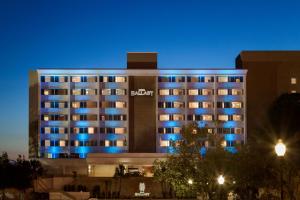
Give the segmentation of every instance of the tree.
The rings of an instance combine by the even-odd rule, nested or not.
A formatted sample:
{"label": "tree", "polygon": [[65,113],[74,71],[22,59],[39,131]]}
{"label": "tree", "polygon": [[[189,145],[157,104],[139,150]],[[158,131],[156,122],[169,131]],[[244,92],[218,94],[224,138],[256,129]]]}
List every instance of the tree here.
{"label": "tree", "polygon": [[[209,134],[205,128],[201,128],[196,124],[191,124],[182,128],[182,139],[179,141],[173,144],[175,149],[176,154],[170,155],[166,161],[156,161],[154,164],[154,178],[164,186],[170,184],[174,190],[177,197],[195,197],[200,193],[212,199],[221,192],[217,193],[215,191],[220,188],[217,184],[217,177],[221,174],[226,174],[229,181],[230,176],[231,154],[223,149],[220,145],[222,138],[215,134]],[[206,150],[205,143],[209,142],[214,146]],[[222,192],[226,192],[231,187],[227,186],[222,188]],[[161,187],[164,193],[165,187]],[[206,152],[206,154],[203,153],[203,148]]]}
{"label": "tree", "polygon": [[[273,102],[268,111],[268,129],[263,133],[273,140],[273,144],[277,144],[276,143],[278,139],[282,139],[287,146],[287,151],[284,157],[283,174],[284,181],[283,181],[285,189],[290,199],[295,199],[296,194],[296,190],[299,186],[299,182],[298,180],[300,177],[299,173],[300,169],[300,128],[299,124],[300,108],[300,93],[287,94],[287,93],[280,96]],[[279,163],[277,163],[277,173],[279,170]]]}

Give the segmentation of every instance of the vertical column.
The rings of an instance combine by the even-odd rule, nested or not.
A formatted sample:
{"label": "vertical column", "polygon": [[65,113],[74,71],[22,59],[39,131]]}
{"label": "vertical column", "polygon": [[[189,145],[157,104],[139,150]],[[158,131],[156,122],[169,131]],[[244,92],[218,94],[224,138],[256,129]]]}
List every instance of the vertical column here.
{"label": "vertical column", "polygon": [[72,107],[71,94],[72,90],[71,85],[71,76],[68,76],[68,142],[67,151],[69,158],[71,155],[71,105]]}

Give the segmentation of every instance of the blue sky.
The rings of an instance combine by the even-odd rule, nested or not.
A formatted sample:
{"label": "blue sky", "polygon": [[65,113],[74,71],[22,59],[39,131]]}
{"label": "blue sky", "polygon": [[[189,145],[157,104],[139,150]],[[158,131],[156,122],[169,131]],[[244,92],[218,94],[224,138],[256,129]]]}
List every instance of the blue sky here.
{"label": "blue sky", "polygon": [[0,63],[1,73],[0,86],[1,92],[0,97],[0,151],[8,151],[13,158],[18,154],[27,154],[28,134],[28,70],[40,67],[90,67],[121,68],[126,66],[126,51],[155,51],[159,53],[158,61],[161,68],[188,68],[233,67],[235,58],[241,50],[298,50],[300,43],[300,1],[253,0],[249,1],[228,0],[224,1],[178,0],[90,0],[85,1],[73,0],[68,1],[58,0],[17,0],[0,0]]}

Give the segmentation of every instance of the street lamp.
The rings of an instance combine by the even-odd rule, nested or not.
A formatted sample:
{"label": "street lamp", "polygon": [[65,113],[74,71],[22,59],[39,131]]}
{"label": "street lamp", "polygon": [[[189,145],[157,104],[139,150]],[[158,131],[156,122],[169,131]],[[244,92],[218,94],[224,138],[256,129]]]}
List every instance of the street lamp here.
{"label": "street lamp", "polygon": [[192,179],[188,179],[188,184],[191,185],[193,184],[193,180]]}
{"label": "street lamp", "polygon": [[218,176],[217,180],[219,185],[223,185],[225,181],[225,179],[223,175],[219,175],[221,176]]}
{"label": "street lamp", "polygon": [[283,167],[283,158],[286,152],[286,145],[283,143],[281,139],[279,139],[277,144],[275,146],[275,151],[277,155],[280,159],[280,180],[281,200],[283,200],[283,172],[282,165]]}
{"label": "street lamp", "polygon": [[217,177],[217,181],[220,187],[219,188],[219,199],[221,200],[222,198],[223,191],[223,187],[222,187],[225,181],[225,179],[223,175],[220,175]]}

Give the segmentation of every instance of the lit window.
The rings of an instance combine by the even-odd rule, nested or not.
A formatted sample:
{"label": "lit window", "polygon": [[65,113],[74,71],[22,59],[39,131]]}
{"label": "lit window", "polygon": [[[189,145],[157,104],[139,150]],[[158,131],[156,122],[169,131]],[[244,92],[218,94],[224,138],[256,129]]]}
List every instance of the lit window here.
{"label": "lit window", "polygon": [[235,134],[242,134],[242,128],[235,128],[234,131]]}
{"label": "lit window", "polygon": [[228,90],[226,89],[218,89],[218,95],[228,95]]}
{"label": "lit window", "polygon": [[77,140],[74,141],[74,146],[79,146],[79,141]]}
{"label": "lit window", "polygon": [[44,95],[49,95],[49,90],[44,90]]}
{"label": "lit window", "polygon": [[65,132],[65,128],[59,128],[59,134],[64,134]]}
{"label": "lit window", "polygon": [[94,134],[94,127],[89,127],[88,130],[89,135],[90,134]]}
{"label": "lit window", "polygon": [[49,127],[45,127],[44,130],[45,133],[47,134],[51,133],[51,128]]}
{"label": "lit window", "polygon": [[116,78],[115,76],[115,82],[126,82],[126,78],[124,77],[117,76]]}
{"label": "lit window", "polygon": [[72,119],[73,121],[77,121],[80,120],[80,116],[78,115],[72,115]]}
{"label": "lit window", "polygon": [[81,95],[81,89],[73,89],[72,92],[73,95]]}
{"label": "lit window", "polygon": [[219,76],[218,78],[218,82],[228,82],[228,77],[226,76]]}
{"label": "lit window", "polygon": [[76,76],[72,77],[72,82],[81,82],[81,77],[79,76]]}
{"label": "lit window", "polygon": [[125,90],[123,89],[116,89],[116,95],[125,95]]}
{"label": "lit window", "polygon": [[79,108],[80,104],[80,102],[72,102],[72,108]]}
{"label": "lit window", "polygon": [[232,104],[232,108],[242,108],[242,103],[240,102],[231,102]]}
{"label": "lit window", "polygon": [[227,146],[227,142],[224,140],[221,144],[222,147],[226,147]]}
{"label": "lit window", "polygon": [[204,78],[204,82],[213,82],[213,77],[207,76]]}
{"label": "lit window", "polygon": [[180,121],[184,120],[184,116],[180,114],[174,114],[173,116],[173,120],[176,121]]}
{"label": "lit window", "polygon": [[105,140],[105,147],[109,147],[110,145],[110,141],[109,140]]}
{"label": "lit window", "polygon": [[233,115],[233,121],[241,121],[242,119],[242,115]]}
{"label": "lit window", "polygon": [[170,120],[170,116],[166,114],[164,115],[160,115],[159,118],[160,121],[166,121]]}
{"label": "lit window", "polygon": [[102,89],[102,95],[111,95],[111,89]]}
{"label": "lit window", "polygon": [[48,153],[47,156],[47,158],[52,158],[52,154],[50,153]]}
{"label": "lit window", "polygon": [[60,140],[59,143],[60,148],[61,147],[65,147],[66,145],[66,141],[64,140]]}
{"label": "lit window", "polygon": [[121,147],[125,146],[124,145],[124,141],[122,140],[117,140],[116,145],[116,146]]}
{"label": "lit window", "polygon": [[243,93],[241,89],[232,89],[232,95],[242,95],[242,93]]}
{"label": "lit window", "polygon": [[213,129],[212,128],[208,128],[207,131],[208,133],[212,134],[213,133]]}
{"label": "lit window", "polygon": [[183,108],[184,106],[183,102],[174,102],[174,108]]}
{"label": "lit window", "polygon": [[51,82],[51,77],[49,76],[45,76],[45,82]]}
{"label": "lit window", "polygon": [[173,89],[173,95],[183,95],[184,94],[182,89]]}
{"label": "lit window", "polygon": [[170,146],[170,141],[166,140],[161,140],[160,143],[161,148],[162,147],[166,147]]}
{"label": "lit window", "polygon": [[204,121],[212,121],[212,115],[204,115],[202,116]]}
{"label": "lit window", "polygon": [[65,77],[63,76],[59,76],[59,82],[65,82]]}
{"label": "lit window", "polygon": [[199,108],[199,102],[189,102],[189,108]]}
{"label": "lit window", "polygon": [[125,102],[121,102],[117,101],[116,104],[116,108],[125,108]]}
{"label": "lit window", "polygon": [[65,103],[64,102],[60,102],[59,104],[59,108],[65,108]]}
{"label": "lit window", "polygon": [[51,107],[51,103],[49,102],[45,102],[44,106],[46,107],[44,108],[50,108]]}
{"label": "lit window", "polygon": [[228,115],[218,115],[218,120],[223,121],[228,121]]}
{"label": "lit window", "polygon": [[45,140],[45,146],[48,147],[50,146],[50,140]]}
{"label": "lit window", "polygon": [[211,102],[203,102],[202,105],[203,108],[212,108],[213,107],[213,103]]}
{"label": "lit window", "polygon": [[202,95],[212,95],[212,90],[210,89],[202,89]]}
{"label": "lit window", "polygon": [[198,89],[191,89],[189,90],[188,91],[188,95],[198,95]]}
{"label": "lit window", "polygon": [[297,79],[293,77],[292,79],[291,77],[291,84],[296,84],[297,83]]}
{"label": "lit window", "polygon": [[180,133],[181,129],[180,127],[174,127],[174,133]]}
{"label": "lit window", "polygon": [[74,127],[76,128],[73,128],[73,132],[76,134],[78,134],[80,129],[78,127]]}
{"label": "lit window", "polygon": [[95,95],[96,94],[96,90],[94,89],[86,89],[85,92],[86,90],[86,95]]}
{"label": "lit window", "polygon": [[124,134],[125,132],[125,128],[115,128],[115,133],[118,134]]}
{"label": "lit window", "polygon": [[44,115],[44,121],[49,121],[49,116],[48,115]]}
{"label": "lit window", "polygon": [[169,89],[160,89],[159,91],[159,95],[169,95]]}

